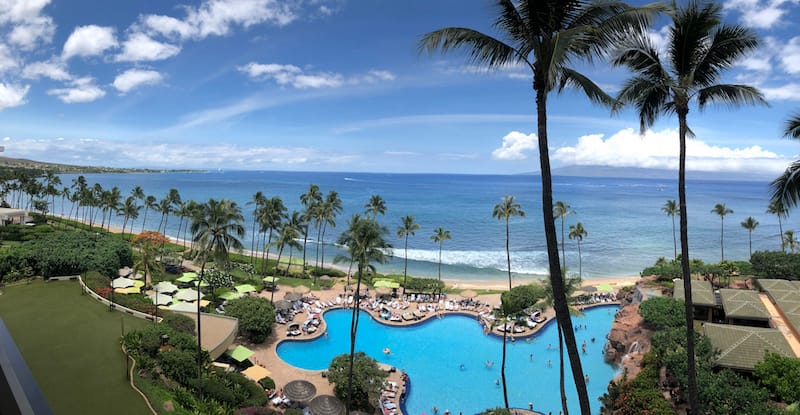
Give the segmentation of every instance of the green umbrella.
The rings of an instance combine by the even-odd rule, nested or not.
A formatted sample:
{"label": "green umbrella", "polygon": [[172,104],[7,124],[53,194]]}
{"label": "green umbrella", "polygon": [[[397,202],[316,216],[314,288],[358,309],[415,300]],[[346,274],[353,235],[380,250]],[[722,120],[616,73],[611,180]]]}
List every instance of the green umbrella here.
{"label": "green umbrella", "polygon": [[186,283],[193,281],[197,279],[197,275],[194,273],[184,273],[182,277],[177,278],[176,281]]}
{"label": "green umbrella", "polygon": [[599,284],[597,287],[599,291],[605,291],[609,292],[614,290],[613,289],[611,285],[609,284]]}
{"label": "green umbrella", "polygon": [[239,345],[234,349],[226,352],[230,357],[239,362],[242,362],[247,359],[255,353],[251,350],[241,345]]}
{"label": "green umbrella", "polygon": [[280,278],[278,277],[266,276],[268,277],[264,277],[262,280],[266,282],[271,282],[275,281],[276,282],[280,280]]}
{"label": "green umbrella", "polygon": [[399,283],[393,282],[394,281],[382,280],[378,280],[372,285],[377,288],[378,287],[398,288],[400,287]]}
{"label": "green umbrella", "polygon": [[229,291],[225,291],[220,294],[219,295],[220,298],[227,300],[231,300],[236,299],[241,297],[241,294],[235,292]]}
{"label": "green umbrella", "polygon": [[236,291],[237,291],[242,294],[250,292],[258,291],[255,287],[250,284],[243,284],[235,287]]}
{"label": "green umbrella", "polygon": [[[199,283],[200,287],[206,287],[210,285],[205,281],[202,281],[200,282]],[[192,283],[196,288],[198,286],[198,282],[199,281],[196,280],[192,281]]]}

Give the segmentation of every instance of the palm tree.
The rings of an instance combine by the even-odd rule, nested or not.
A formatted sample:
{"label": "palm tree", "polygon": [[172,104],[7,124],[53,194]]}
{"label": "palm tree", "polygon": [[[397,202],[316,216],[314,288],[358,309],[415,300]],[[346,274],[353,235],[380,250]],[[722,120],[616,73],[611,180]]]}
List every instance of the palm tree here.
{"label": "palm tree", "polygon": [[768,206],[766,213],[774,214],[777,216],[779,224],[779,237],[781,241],[781,247],[785,252],[785,244],[783,243],[783,239],[782,218],[787,216],[788,213],[782,201],[778,200],[771,200]]}
{"label": "palm tree", "polygon": [[[772,182],[770,188],[771,192],[770,209],[775,205],[779,210],[772,212],[768,210],[768,213],[773,213],[777,215],[780,223],[781,216],[786,216],[791,208],[797,205],[798,199],[800,199],[800,179],[797,174],[800,173],[800,160],[796,160],[786,169],[784,173]],[[796,113],[786,122],[784,132],[784,137],[795,139],[800,139],[800,113]],[[783,232],[781,228],[781,236]]]}
{"label": "palm tree", "polygon": [[675,200],[667,200],[661,210],[669,216],[671,217],[672,221],[673,234],[674,254],[674,258],[677,258],[677,242],[675,222],[675,216],[680,212],[679,206]]}
{"label": "palm tree", "polygon": [[257,191],[252,197],[251,201],[247,202],[247,205],[254,205],[253,214],[253,221],[251,233],[251,248],[252,252],[250,256],[251,264],[254,263],[255,258],[255,254],[258,250],[258,247],[256,243],[256,235],[257,237],[256,227],[258,223],[258,217],[261,209],[266,202],[266,197],[261,191]]}
{"label": "palm tree", "polygon": [[[305,215],[298,212],[294,212],[288,219],[285,225],[286,227],[297,230],[299,232],[305,225],[305,230],[307,231],[308,222],[307,221]],[[290,268],[292,263],[293,253],[293,249],[300,249],[299,242],[295,240],[286,242],[289,247],[290,255],[286,270],[286,275],[290,275]],[[305,273],[305,261],[303,265],[302,273]],[[304,254],[305,258],[305,246],[303,246]]]}
{"label": "palm tree", "polygon": [[727,208],[724,203],[720,204],[718,203],[710,212],[720,216],[721,222],[721,234],[720,238],[721,246],[721,261],[724,260],[724,217],[735,212],[731,209]]}
{"label": "palm tree", "polygon": [[156,197],[152,195],[148,195],[144,200],[144,206],[145,212],[142,225],[142,232],[146,226],[146,222],[148,210],[153,209],[154,211],[158,211],[158,205]]}
{"label": "palm tree", "polygon": [[438,278],[441,282],[441,262],[442,248],[445,241],[451,239],[451,235],[449,230],[445,230],[441,227],[435,228],[433,235],[429,238],[433,241],[439,244],[439,251]]}
{"label": "palm tree", "polygon": [[325,247],[324,243],[325,233],[329,224],[333,229],[337,226],[335,221],[337,216],[342,210],[342,201],[339,197],[337,191],[330,191],[326,196],[321,208],[322,212],[321,218],[323,221],[322,232],[319,243],[322,247],[322,259],[321,257],[322,267],[324,267],[324,259]]}
{"label": "palm tree", "polygon": [[749,215],[745,220],[741,222],[741,226],[747,230],[749,234],[749,251],[751,257],[752,255],[752,232],[758,227],[759,223],[756,219]]}
{"label": "palm tree", "polygon": [[407,281],[408,240],[409,236],[414,236],[416,231],[420,229],[420,225],[414,222],[415,218],[412,216],[406,216],[401,219],[401,226],[398,226],[397,231],[397,235],[399,239],[404,239],[404,251],[405,249],[404,268],[403,293],[404,295]]}
{"label": "palm tree", "polygon": [[558,0],[544,2],[521,2],[517,4],[512,0],[495,0],[497,15],[493,27],[498,30],[503,40],[469,28],[451,27],[428,33],[420,41],[420,50],[431,52],[440,49],[445,52],[456,49],[465,49],[471,62],[493,69],[498,69],[510,64],[518,64],[531,70],[537,113],[537,132],[542,188],[542,213],[548,252],[549,271],[554,293],[554,306],[559,326],[564,328],[564,334],[582,414],[590,414],[590,404],[583,373],[564,290],[558,256],[558,244],[552,209],[552,188],[547,129],[547,99],[552,91],[561,91],[568,86],[582,90],[591,101],[611,104],[611,98],[588,78],[568,66],[573,63],[601,55],[624,36],[630,36],[634,29],[643,30],[648,24],[656,8],[638,9],[613,0],[603,1]]}
{"label": "palm tree", "polygon": [[322,201],[322,194],[318,185],[314,184],[310,184],[307,192],[300,196],[301,204],[304,206],[305,210],[302,216],[303,242],[302,251],[303,249],[303,268],[302,273],[305,274],[306,264],[306,249],[308,236],[309,226],[313,217],[313,213]]}
{"label": "palm tree", "polygon": [[129,220],[133,221],[138,218],[139,212],[142,208],[142,206],[138,205],[135,198],[133,196],[129,196],[123,204],[120,212],[124,218],[122,233],[123,239],[125,234],[125,229]]}
{"label": "palm tree", "polygon": [[200,246],[202,258],[212,257],[217,269],[225,270],[230,268],[229,255],[230,249],[242,249],[243,245],[240,238],[245,236],[244,219],[240,207],[234,202],[226,199],[218,200],[211,198],[204,204],[200,205],[199,214],[194,217],[191,224],[191,231],[194,241]]}
{"label": "palm tree", "polygon": [[588,236],[588,234],[580,221],[574,225],[570,226],[568,236],[570,240],[575,239],[577,242],[579,257],[579,276],[578,281],[582,281],[582,264],[581,243],[584,237]]}
{"label": "palm tree", "polygon": [[386,213],[386,207],[384,199],[379,195],[371,195],[369,202],[365,205],[365,209],[367,213],[371,213],[374,220],[378,214],[383,215]]}
{"label": "palm tree", "polygon": [[784,245],[789,247],[791,253],[794,253],[798,240],[794,235],[794,231],[792,230],[786,230],[783,237],[784,243]]}
{"label": "palm tree", "polygon": [[348,256],[350,260],[357,264],[357,285],[355,291],[355,301],[352,311],[350,338],[350,354],[348,376],[348,391],[346,399],[346,412],[350,414],[351,408],[354,359],[356,338],[360,313],[360,286],[364,271],[376,272],[373,263],[385,263],[392,247],[384,238],[389,232],[385,227],[378,224],[374,217],[372,218],[355,215],[350,223],[351,227],[341,234],[338,240],[338,244],[346,246]]}
{"label": "palm tree", "polygon": [[[508,279],[508,288],[510,293],[512,287],[512,279],[510,251],[509,217],[516,216],[525,217],[525,212],[520,209],[520,205],[514,201],[514,196],[509,195],[503,197],[501,202],[494,206],[492,216],[497,219],[505,222],[506,244]],[[501,369],[501,375],[505,407],[508,411],[509,407],[505,372],[506,358],[507,330],[503,329],[503,336],[502,360]]]}
{"label": "palm tree", "polygon": [[554,203],[553,208],[553,217],[559,217],[561,221],[561,233],[562,261],[562,265],[566,270],[565,250],[565,219],[568,215],[577,213],[570,208],[572,207],[567,203],[560,200]]}
{"label": "palm tree", "polygon": [[283,220],[286,216],[287,209],[280,197],[273,197],[267,200],[260,213],[259,218],[260,230],[266,239],[268,230],[268,239],[264,240],[262,244],[264,248],[262,259],[262,273],[266,273],[267,260],[269,256],[269,250],[272,244],[273,231],[280,229]]}
{"label": "palm tree", "polygon": [[757,47],[758,39],[752,31],[741,26],[721,24],[721,6],[713,3],[702,4],[691,0],[670,14],[672,24],[667,40],[666,55],[663,61],[658,49],[645,33],[626,35],[612,60],[615,65],[628,66],[636,75],[624,84],[617,98],[616,108],[632,104],[638,112],[641,132],[652,126],[660,115],[677,114],[679,128],[679,204],[682,272],[685,290],[685,301],[688,377],[688,403],[692,414],[698,413],[693,316],[692,312],[693,306],[691,293],[685,179],[686,137],[691,134],[687,122],[690,105],[694,101],[701,110],[711,103],[725,103],[731,105],[766,103],[761,93],[754,87],[738,84],[718,84],[722,72],[730,67],[740,58]]}
{"label": "palm tree", "polygon": [[[287,245],[292,246],[300,250],[302,247],[297,240],[299,233],[298,229],[292,225],[292,221],[288,221],[283,223],[281,227],[274,245],[278,247],[278,255],[274,271],[274,275],[279,273],[279,263],[284,249]],[[300,213],[293,211],[292,218],[296,217]]]}

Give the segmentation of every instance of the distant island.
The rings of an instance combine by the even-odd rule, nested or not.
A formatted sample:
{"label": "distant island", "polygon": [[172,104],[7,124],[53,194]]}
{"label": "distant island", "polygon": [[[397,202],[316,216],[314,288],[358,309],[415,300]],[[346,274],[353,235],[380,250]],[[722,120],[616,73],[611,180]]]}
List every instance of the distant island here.
{"label": "distant island", "polygon": [[57,173],[72,173],[76,174],[87,173],[153,173],[176,172],[204,172],[204,170],[178,169],[154,169],[132,168],[119,168],[96,166],[81,166],[46,162],[0,156],[0,169],[25,169],[47,171],[51,171]]}

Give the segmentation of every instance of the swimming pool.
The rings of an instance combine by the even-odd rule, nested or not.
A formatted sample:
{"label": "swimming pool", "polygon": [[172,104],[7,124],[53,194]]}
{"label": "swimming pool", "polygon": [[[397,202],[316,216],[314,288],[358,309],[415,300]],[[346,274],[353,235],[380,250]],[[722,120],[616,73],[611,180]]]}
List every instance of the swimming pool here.
{"label": "swimming pool", "polygon": [[[407,415],[431,414],[433,405],[441,411],[448,410],[453,414],[476,414],[487,408],[503,406],[502,387],[495,384],[500,378],[502,338],[485,335],[474,317],[451,315],[415,326],[398,328],[385,326],[375,321],[367,313],[361,312],[356,350],[363,351],[380,362],[405,369],[411,378],[412,390],[406,401]],[[560,405],[557,333],[554,323],[548,325],[529,341],[521,340],[508,343],[506,373],[510,406],[526,408],[531,401],[537,411],[558,413]],[[616,306],[605,306],[586,310],[584,317],[573,317],[573,324],[586,326],[575,331],[579,346],[585,339],[588,351],[582,355],[582,366],[591,379],[587,385],[593,413],[599,413],[600,405],[598,399],[606,390],[608,382],[617,374],[617,368],[603,362],[602,353],[606,335],[610,330]],[[277,353],[287,363],[304,369],[325,370],[335,356],[349,352],[349,330],[351,310],[330,310],[323,315],[328,327],[328,336],[311,341],[285,341],[278,345]],[[572,384],[567,354],[566,387],[571,411],[578,411],[576,392]],[[391,350],[389,356],[383,353],[384,347]],[[486,365],[487,360],[495,362],[490,367]],[[546,365],[549,359],[553,366]]]}

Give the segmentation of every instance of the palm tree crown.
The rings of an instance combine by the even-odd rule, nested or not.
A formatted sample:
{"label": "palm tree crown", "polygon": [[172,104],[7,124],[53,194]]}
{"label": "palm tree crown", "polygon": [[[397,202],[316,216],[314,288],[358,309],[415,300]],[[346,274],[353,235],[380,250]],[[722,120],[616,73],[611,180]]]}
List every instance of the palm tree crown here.
{"label": "palm tree crown", "polygon": [[365,209],[367,213],[371,213],[374,219],[379,214],[384,215],[386,211],[386,207],[385,202],[380,195],[371,195],[369,202],[365,205]]}
{"label": "palm tree crown", "polygon": [[399,239],[404,239],[405,258],[404,259],[404,272],[403,291],[405,294],[405,288],[407,280],[408,247],[408,240],[409,236],[414,236],[416,231],[420,229],[420,225],[415,222],[415,218],[412,216],[406,216],[401,219],[401,226],[398,226],[397,231],[397,235]]}
{"label": "palm tree crown", "polygon": [[434,230],[434,232],[430,238],[433,241],[439,244],[439,258],[438,275],[438,279],[441,280],[441,266],[442,248],[445,241],[451,239],[451,235],[450,231],[445,229],[441,227],[439,227]]}
{"label": "palm tree crown", "polygon": [[[771,203],[779,203],[782,207],[791,208],[797,205],[800,195],[800,160],[796,160],[787,168],[785,172],[771,183]],[[800,139],[800,112],[787,121],[784,132],[784,137],[795,139]]]}
{"label": "palm tree crown", "polygon": [[749,242],[749,251],[751,257],[752,255],[752,232],[758,227],[759,223],[756,219],[749,215],[745,220],[741,222],[741,226],[747,230],[748,230]]}
{"label": "palm tree crown", "polygon": [[677,241],[675,223],[675,216],[679,214],[680,210],[678,203],[674,200],[667,200],[661,210],[669,216],[671,217],[672,221],[673,234],[674,254],[674,258],[677,258]]}
{"label": "palm tree crown", "polygon": [[720,238],[721,246],[721,260],[724,260],[724,217],[735,212],[733,210],[726,207],[725,204],[716,204],[714,208],[710,212],[720,216],[721,222],[721,234]]}
{"label": "palm tree crown", "polygon": [[245,236],[244,219],[240,208],[235,202],[225,199],[219,200],[209,199],[207,203],[200,206],[200,213],[194,217],[191,226],[191,232],[194,236],[193,239],[198,245],[202,251],[201,255],[204,259],[210,256],[215,261],[217,269],[229,269],[229,252],[231,248],[242,249],[243,245],[240,239]]}
{"label": "palm tree crown", "polygon": [[576,214],[569,204],[563,201],[559,200],[553,204],[553,216],[560,218],[561,222],[562,266],[566,267],[565,254],[565,221],[566,217],[572,214]]}
{"label": "palm tree crown", "polygon": [[774,200],[774,198],[770,202],[766,211],[768,213],[776,215],[778,220],[779,226],[779,237],[781,241],[781,245],[783,250],[785,251],[785,247],[783,241],[783,237],[782,218],[788,217],[788,213],[781,200]]}

